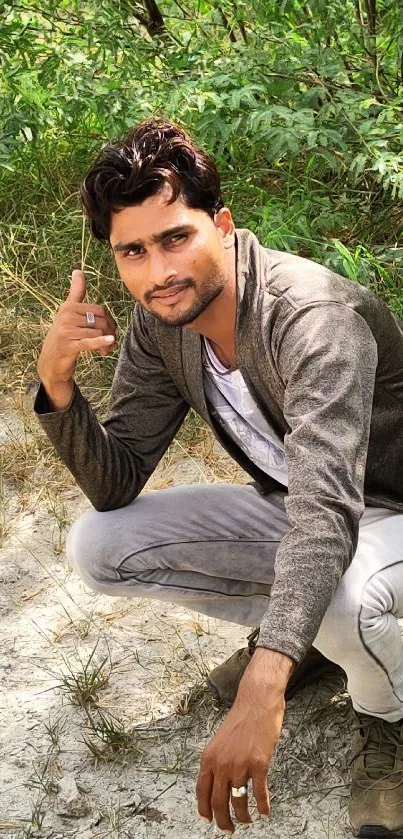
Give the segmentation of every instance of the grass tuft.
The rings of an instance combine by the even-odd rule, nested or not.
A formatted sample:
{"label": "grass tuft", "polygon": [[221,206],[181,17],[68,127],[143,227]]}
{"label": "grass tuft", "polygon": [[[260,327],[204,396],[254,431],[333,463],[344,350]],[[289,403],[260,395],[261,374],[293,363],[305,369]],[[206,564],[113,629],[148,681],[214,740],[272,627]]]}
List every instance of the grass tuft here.
{"label": "grass tuft", "polygon": [[83,736],[82,740],[89,750],[95,760],[107,762],[123,756],[132,756],[138,753],[139,749],[133,734],[125,728],[124,723],[109,713],[99,712],[95,715],[87,713],[88,723],[87,728],[88,732],[88,736]]}
{"label": "grass tuft", "polygon": [[94,658],[96,645],[85,663],[81,662],[81,670],[76,670],[69,662],[65,662],[69,672],[60,674],[55,688],[67,694],[72,704],[86,709],[97,704],[99,692],[107,686],[109,680],[112,667],[109,655],[107,656],[98,664],[95,663]]}

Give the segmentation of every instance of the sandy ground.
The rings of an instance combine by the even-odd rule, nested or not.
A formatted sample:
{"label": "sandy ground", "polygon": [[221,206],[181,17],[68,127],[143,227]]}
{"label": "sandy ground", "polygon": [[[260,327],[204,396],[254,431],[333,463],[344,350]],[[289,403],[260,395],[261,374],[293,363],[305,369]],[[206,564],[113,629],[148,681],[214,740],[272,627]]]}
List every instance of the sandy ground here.
{"label": "sandy ground", "polygon": [[[32,500],[24,485],[17,486],[3,476],[3,545],[0,555],[0,731],[0,835],[16,839],[27,837],[94,839],[165,839],[201,838],[222,835],[218,829],[201,823],[195,807],[195,788],[200,753],[225,715],[204,687],[205,674],[246,642],[244,628],[203,617],[184,609],[145,600],[113,599],[88,591],[67,564],[63,548],[67,526],[90,504],[74,485],[61,490],[52,508],[48,501]],[[269,822],[257,821],[249,828],[248,837],[336,839],[352,836],[346,815],[349,788],[353,717],[348,696],[335,684],[306,689],[288,704],[283,733],[269,775],[273,811]],[[152,486],[175,482],[211,480],[209,463],[197,457],[188,457],[183,455],[167,462],[154,477]],[[19,423],[10,422],[10,409],[6,405],[0,415],[0,443],[7,444]],[[81,706],[76,687],[89,691],[89,698]]]}

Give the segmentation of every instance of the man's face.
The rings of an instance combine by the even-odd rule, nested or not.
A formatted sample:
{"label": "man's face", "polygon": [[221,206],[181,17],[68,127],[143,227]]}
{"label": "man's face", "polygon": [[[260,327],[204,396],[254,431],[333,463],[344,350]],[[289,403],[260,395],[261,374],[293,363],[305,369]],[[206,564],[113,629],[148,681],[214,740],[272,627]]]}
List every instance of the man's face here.
{"label": "man's face", "polygon": [[186,206],[181,198],[171,204],[166,203],[170,193],[165,190],[147,199],[141,205],[131,206],[112,214],[110,242],[122,281],[135,299],[147,310],[160,320],[172,326],[181,326],[192,323],[221,292],[229,279],[230,273],[229,249],[233,246],[233,223],[229,210],[220,210],[214,222],[204,211],[192,209]]}

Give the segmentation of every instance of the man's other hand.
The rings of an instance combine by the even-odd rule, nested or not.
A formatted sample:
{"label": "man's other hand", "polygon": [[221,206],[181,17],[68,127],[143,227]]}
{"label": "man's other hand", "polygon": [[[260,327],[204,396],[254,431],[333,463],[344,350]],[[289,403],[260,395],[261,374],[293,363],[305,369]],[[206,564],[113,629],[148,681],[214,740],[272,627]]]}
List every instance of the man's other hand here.
{"label": "man's other hand", "polygon": [[281,732],[285,708],[284,694],[288,679],[295,665],[291,659],[273,651],[258,647],[241,681],[236,700],[216,735],[202,753],[197,789],[198,809],[201,817],[210,823],[214,816],[219,829],[233,834],[235,827],[230,811],[230,802],[237,821],[246,824],[251,822],[247,795],[235,798],[231,793],[231,788],[247,787],[248,780],[252,780],[252,790],[260,816],[267,819],[270,812],[269,790],[267,784],[267,772]]}

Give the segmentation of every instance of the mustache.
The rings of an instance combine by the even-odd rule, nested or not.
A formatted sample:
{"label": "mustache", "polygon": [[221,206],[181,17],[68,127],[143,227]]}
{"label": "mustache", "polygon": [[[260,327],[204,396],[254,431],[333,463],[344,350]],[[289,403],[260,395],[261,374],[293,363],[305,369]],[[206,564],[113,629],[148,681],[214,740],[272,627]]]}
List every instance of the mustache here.
{"label": "mustache", "polygon": [[154,294],[169,290],[169,289],[174,288],[195,287],[195,281],[191,278],[187,278],[183,280],[172,280],[167,283],[163,286],[156,285],[151,289],[147,291],[144,295],[144,301],[148,304],[150,303]]}

